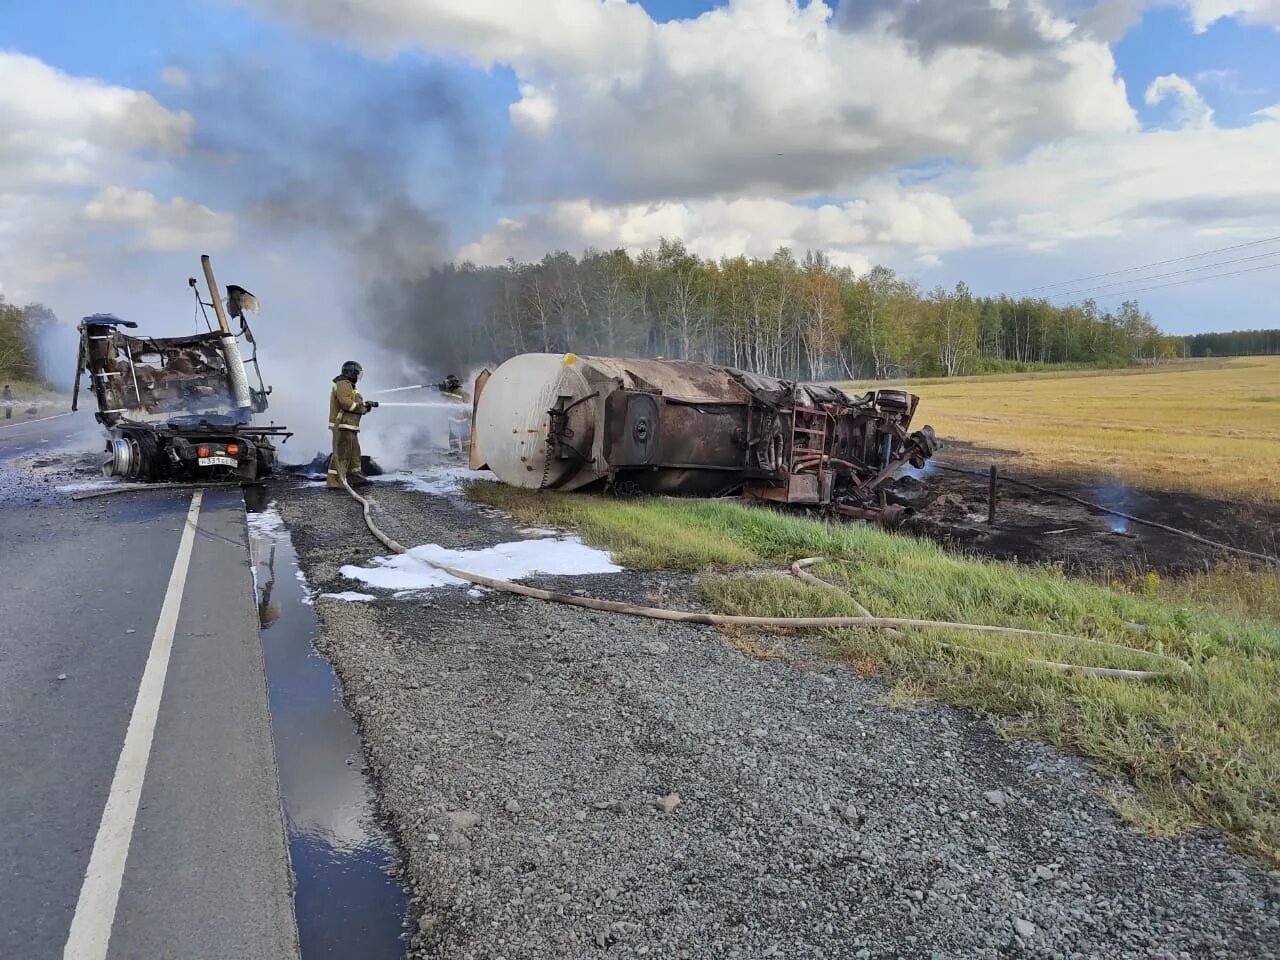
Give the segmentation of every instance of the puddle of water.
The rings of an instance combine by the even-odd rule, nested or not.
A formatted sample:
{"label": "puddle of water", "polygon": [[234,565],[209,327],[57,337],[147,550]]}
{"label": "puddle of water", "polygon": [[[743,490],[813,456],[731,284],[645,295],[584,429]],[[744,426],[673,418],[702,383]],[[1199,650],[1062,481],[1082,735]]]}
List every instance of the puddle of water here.
{"label": "puddle of water", "polygon": [[313,648],[320,629],[301,578],[290,536],[259,492],[256,504],[246,488],[255,579],[280,784],[295,881],[295,908],[303,960],[359,957],[363,960],[399,960],[404,952],[403,933],[408,904],[399,882],[390,875],[399,863],[395,845],[378,820],[374,790],[363,770],[363,748],[353,719],[342,704],[339,682],[329,662]]}

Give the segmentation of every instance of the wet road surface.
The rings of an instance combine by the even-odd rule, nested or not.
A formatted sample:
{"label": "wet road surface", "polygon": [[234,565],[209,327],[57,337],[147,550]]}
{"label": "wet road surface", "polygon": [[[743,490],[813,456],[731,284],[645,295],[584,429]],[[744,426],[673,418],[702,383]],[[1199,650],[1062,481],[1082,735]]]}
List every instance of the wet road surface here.
{"label": "wet road surface", "polygon": [[[0,771],[0,957],[292,957],[298,952],[287,847],[281,812],[241,495],[238,491],[207,490],[189,534],[193,497],[189,492],[157,491],[75,503],[64,495],[32,503],[0,502]],[[78,416],[0,428],[0,460],[54,447],[79,431]],[[167,663],[158,666],[166,628],[173,641]],[[158,694],[149,705],[153,736],[147,738],[147,688]],[[178,578],[185,538],[189,555],[187,576]]]}
{"label": "wet road surface", "polygon": [[282,799],[295,881],[295,908],[303,960],[397,960],[405,953],[404,928],[408,900],[397,878],[399,853],[381,821],[355,721],[342,702],[340,683],[330,663],[314,647],[321,631],[314,604],[313,599],[300,574],[291,537],[274,506],[270,490],[247,488],[245,494],[258,590],[258,609]]}
{"label": "wet road surface", "polygon": [[87,450],[95,450],[103,446],[103,430],[94,420],[90,412],[83,409],[76,413],[57,413],[31,420],[10,423],[0,420],[0,462],[17,457],[61,449],[73,444],[79,445]]}

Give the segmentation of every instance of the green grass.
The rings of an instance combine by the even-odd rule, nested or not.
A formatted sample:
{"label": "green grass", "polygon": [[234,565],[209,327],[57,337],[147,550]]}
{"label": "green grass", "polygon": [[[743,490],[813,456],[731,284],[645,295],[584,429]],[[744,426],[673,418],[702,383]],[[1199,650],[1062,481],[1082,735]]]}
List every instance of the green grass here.
{"label": "green grass", "polygon": [[[1089,637],[1176,656],[1194,667],[1185,678],[1139,682],[1060,674],[1028,665],[1027,657],[1132,668],[1150,667],[1150,659],[1080,644],[986,638],[939,631],[916,631],[896,637],[875,630],[833,630],[824,634],[834,653],[861,670],[982,714],[1003,717],[1002,727],[1088,755],[1105,772],[1131,777],[1143,803],[1123,806],[1124,814],[1149,829],[1173,833],[1199,824],[1218,828],[1252,854],[1280,863],[1280,599],[1280,576],[1222,570],[1183,582],[1148,577],[1131,584],[1104,585],[1066,577],[1057,568],[1020,566],[957,557],[926,541],[858,525],[827,523],[731,502],[665,500],[621,501],[591,496],[536,493],[480,482],[470,489],[471,498],[509,511],[525,522],[575,527],[586,542],[611,550],[626,567],[701,572],[703,599],[716,612],[790,616],[857,615],[852,596],[878,615],[1018,626]],[[742,567],[784,569],[792,560],[815,554],[830,558],[812,571],[840,589],[815,588],[784,576],[742,575]],[[985,654],[955,649],[954,643],[982,649]]]}
{"label": "green grass", "polygon": [[[70,409],[70,400],[58,394],[46,385],[38,382],[10,379],[0,376],[0,386],[7,384],[11,386],[14,396],[11,419],[5,420],[0,411],[0,426],[63,412]],[[34,404],[37,408],[33,414],[26,411]]]}

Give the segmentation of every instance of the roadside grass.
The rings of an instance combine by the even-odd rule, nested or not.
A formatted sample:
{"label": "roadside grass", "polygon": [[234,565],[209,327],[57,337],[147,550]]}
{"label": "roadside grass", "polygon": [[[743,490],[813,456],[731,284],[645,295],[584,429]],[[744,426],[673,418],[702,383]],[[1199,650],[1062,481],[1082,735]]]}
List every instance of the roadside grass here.
{"label": "roadside grass", "polygon": [[[10,379],[0,376],[0,385],[9,385],[14,395],[11,418],[6,420],[0,411],[0,425],[17,423],[26,420],[44,417],[70,410],[70,400],[52,390],[46,385],[38,382]],[[29,414],[27,410],[33,406],[37,408],[35,412]]]}
{"label": "roadside grass", "polygon": [[[923,398],[916,421],[933,425],[941,437],[962,438],[979,446],[1009,451],[1012,464],[1042,472],[1117,479],[1141,488],[1185,491],[1253,501],[1280,501],[1280,402],[1280,357],[1256,357],[1174,364],[1160,368],[1033,374],[919,381],[904,384]],[[850,388],[863,390],[877,385],[862,382]]]}
{"label": "roadside grass", "polygon": [[1224,563],[1210,570],[1170,580],[1164,580],[1151,573],[1136,582],[1121,582],[1120,588],[1141,591],[1165,602],[1189,604],[1215,610],[1228,616],[1243,619],[1258,619],[1280,624],[1280,568],[1253,569],[1242,563]]}
{"label": "roadside grass", "polygon": [[[594,496],[539,493],[478,481],[468,489],[471,499],[506,510],[528,524],[574,527],[586,542],[610,550],[626,567],[700,572],[703,599],[714,612],[778,616],[857,615],[853,597],[878,615],[1025,627],[1088,637],[1179,657],[1194,668],[1186,677],[1139,682],[1056,673],[1025,663],[1030,658],[1132,668],[1151,667],[1151,659],[1076,643],[983,637],[942,630],[914,630],[895,636],[872,630],[832,630],[823,634],[833,653],[862,672],[881,675],[897,689],[915,690],[984,715],[1003,717],[1002,729],[1044,739],[1087,756],[1105,773],[1129,777],[1141,802],[1118,804],[1123,813],[1144,829],[1171,834],[1202,824],[1220,829],[1242,849],[1280,864],[1280,601],[1256,597],[1276,575],[1221,571],[1184,581],[1141,580],[1130,586],[1071,579],[1053,567],[1030,567],[952,556],[933,543],[861,525],[823,522],[732,502],[671,500],[621,501]],[[792,560],[817,554],[829,559],[812,570],[834,587],[813,587],[781,573]],[[1222,583],[1235,575],[1239,590],[1222,590]],[[778,569],[775,577],[741,567]]]}

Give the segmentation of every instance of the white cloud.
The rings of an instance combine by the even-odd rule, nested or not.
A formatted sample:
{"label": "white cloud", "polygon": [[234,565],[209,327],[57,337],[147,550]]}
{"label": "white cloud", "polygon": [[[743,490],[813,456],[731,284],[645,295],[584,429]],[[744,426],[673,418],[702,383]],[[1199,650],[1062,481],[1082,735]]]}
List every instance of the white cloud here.
{"label": "white cloud", "polygon": [[83,219],[90,223],[130,225],[140,229],[132,246],[135,250],[150,252],[189,251],[210,252],[226,248],[233,242],[235,235],[235,218],[179,196],[162,202],[150,192],[110,186],[100,191],[83,209]]}
{"label": "white cloud", "polygon": [[1141,248],[1151,236],[1178,237],[1194,242],[1205,234],[1249,236],[1274,234],[1280,224],[1280,179],[1276,178],[1274,157],[1280,156],[1280,107],[1258,112],[1256,122],[1244,127],[1218,128],[1210,122],[1190,124],[1182,127],[1046,145],[1031,151],[1024,159],[946,178],[938,187],[955,195],[958,209],[974,223],[983,241],[1049,248],[1100,238],[1124,238]]}
{"label": "white cloud", "polygon": [[1196,30],[1201,33],[1220,19],[1235,17],[1248,24],[1268,24],[1280,28],[1280,0],[1184,0]]}
{"label": "white cloud", "polygon": [[146,93],[85,78],[69,76],[32,57],[10,52],[0,52],[0,188],[36,184],[80,184],[92,182],[105,167],[111,167],[138,151],[151,151],[165,156],[184,152],[194,123],[189,114],[171,112]]}
{"label": "white cloud", "polygon": [[[1113,41],[1118,39],[1139,22],[1146,9],[1162,7],[1178,7],[1184,10],[1196,32],[1203,32],[1219,20],[1235,18],[1248,25],[1269,25],[1280,29],[1280,0],[1093,0],[1093,4],[1078,13],[1078,21],[1086,30],[1104,40]],[[1059,7],[1076,6],[1075,0],[1054,0]]]}
{"label": "white cloud", "polygon": [[[185,154],[195,122],[189,113],[170,111],[145,92],[66,74],[35,58],[14,52],[0,52],[0,281],[13,297],[36,296],[44,286],[81,269],[86,252],[100,232],[119,229],[119,215],[137,207],[140,198],[125,191],[115,199],[114,217],[90,218],[85,212],[86,197],[116,183],[134,183],[166,168]],[[139,248],[168,249],[186,233],[211,240],[225,234],[225,221],[203,207],[178,198],[165,204],[157,203],[151,219],[134,227]],[[98,194],[99,212],[105,215],[110,194]]]}
{"label": "white cloud", "polygon": [[533,133],[542,133],[550,128],[556,117],[556,102],[549,92],[540,89],[531,84],[525,83],[520,85],[521,99],[510,106],[510,115],[513,122],[522,130]]}
{"label": "white cloud", "polygon": [[1181,126],[1190,127],[1208,127],[1212,125],[1213,112],[1194,85],[1184,78],[1176,74],[1168,74],[1157,77],[1148,87],[1145,94],[1145,102],[1150,106],[1155,106],[1166,100],[1176,101],[1175,114]]}
{"label": "white cloud", "polygon": [[[342,0],[249,0],[254,6],[387,55],[412,48],[512,66],[522,86],[522,97],[512,108],[514,134],[508,150],[506,194],[515,201],[586,196],[607,204],[732,195],[800,196],[846,191],[864,180],[927,156],[943,156],[981,164],[1011,156],[1048,138],[1129,130],[1137,124],[1107,46],[1049,12],[1044,0],[1013,0],[1001,5],[1008,40],[1003,46],[983,45],[978,30],[933,31],[926,45],[899,25],[880,18],[856,24],[835,21],[823,0],[736,0],[693,19],[656,24],[637,4],[614,0],[523,0],[519,5],[488,0],[386,0],[357,6]],[[992,5],[967,3],[953,21],[980,27],[992,16]]]}
{"label": "white cloud", "polygon": [[374,0],[357,4],[340,0],[241,0],[249,6],[351,42],[373,55],[390,56],[416,45],[436,51],[457,52],[488,68],[498,63],[542,67],[553,65],[567,72],[608,69],[640,58],[651,39],[655,25],[639,5],[619,0]]}
{"label": "white cloud", "polygon": [[903,191],[888,183],[871,184],[862,198],[812,207],[769,198],[693,201],[665,201],[649,204],[600,205],[583,199],[555,203],[522,219],[503,219],[491,232],[459,251],[459,257],[482,263],[499,263],[511,255],[519,259],[539,259],[548,249],[608,249],[621,246],[633,252],[656,247],[660,238],[680,238],[693,253],[709,258],[741,255],[767,257],[782,244],[799,250],[820,249],[829,252],[835,261],[866,268],[873,252],[908,247],[921,251],[944,251],[965,246],[973,240],[973,230],[946,196],[926,190]]}

